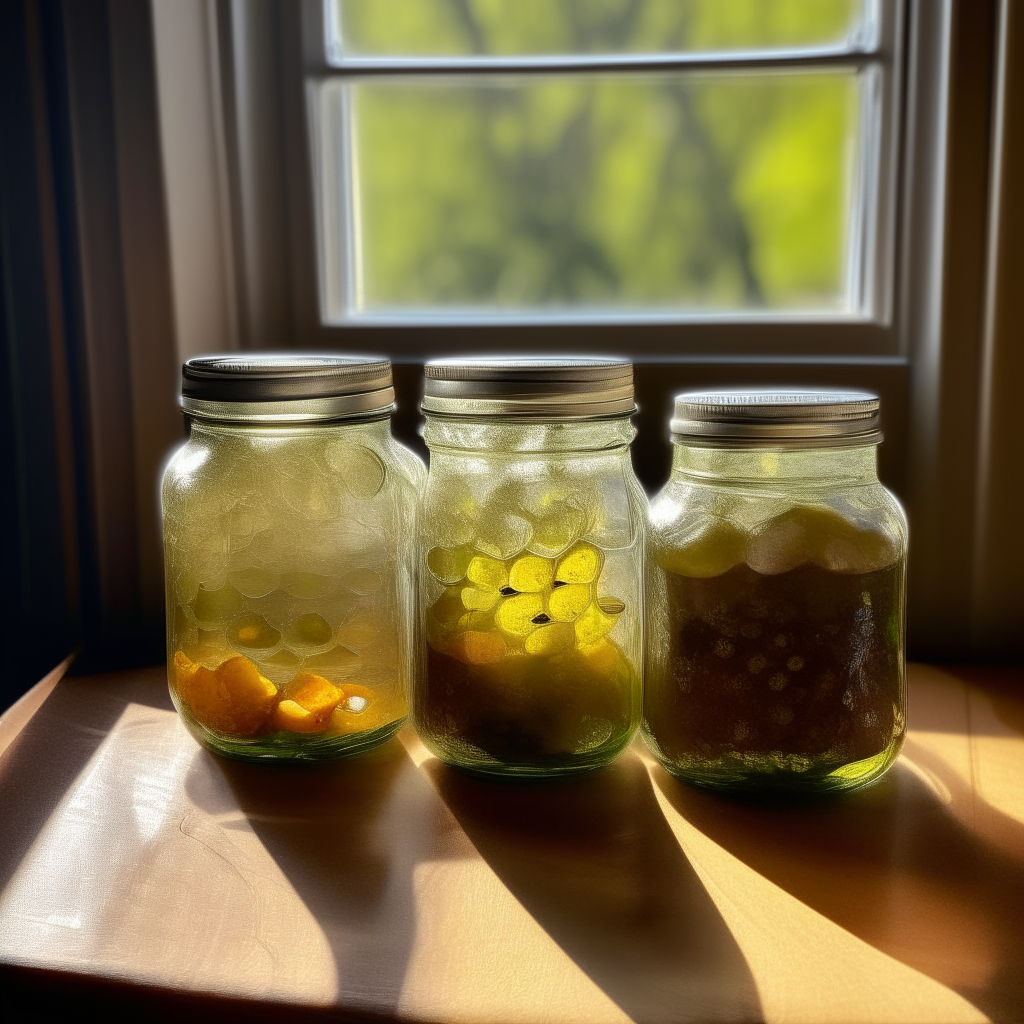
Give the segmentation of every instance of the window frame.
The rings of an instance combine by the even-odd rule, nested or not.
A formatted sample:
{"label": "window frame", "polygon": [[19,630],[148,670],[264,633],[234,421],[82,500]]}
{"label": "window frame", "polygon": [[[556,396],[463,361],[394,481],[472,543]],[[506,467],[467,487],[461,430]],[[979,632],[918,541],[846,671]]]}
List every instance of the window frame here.
{"label": "window frame", "polygon": [[[628,351],[641,358],[790,359],[904,359],[907,354],[898,276],[900,170],[902,154],[906,0],[868,0],[860,36],[845,44],[772,52],[501,58],[412,58],[332,56],[329,44],[330,0],[302,0],[300,25],[309,200],[316,281],[316,318],[323,333],[385,333],[393,354],[410,360],[436,348],[435,335],[443,334],[445,351],[456,352],[510,346],[546,349],[553,343],[567,350]],[[858,309],[851,313],[735,312],[712,313],[631,311],[614,314],[579,311],[554,314],[504,311],[494,314],[466,314],[445,310],[434,313],[333,313],[344,304],[333,288],[340,275],[331,272],[323,226],[326,218],[350,216],[349,211],[324,208],[336,199],[320,187],[326,162],[348,160],[326,144],[316,92],[323,81],[398,74],[479,74],[494,71],[530,74],[554,71],[781,68],[789,67],[877,67],[877,73],[861,76],[861,90],[878,92],[876,101],[865,95],[862,110],[859,183],[879,186],[863,203],[875,213],[866,226],[862,207],[850,218],[861,238],[855,249],[860,264],[852,269]],[[873,165],[878,171],[865,174],[865,165]]]}

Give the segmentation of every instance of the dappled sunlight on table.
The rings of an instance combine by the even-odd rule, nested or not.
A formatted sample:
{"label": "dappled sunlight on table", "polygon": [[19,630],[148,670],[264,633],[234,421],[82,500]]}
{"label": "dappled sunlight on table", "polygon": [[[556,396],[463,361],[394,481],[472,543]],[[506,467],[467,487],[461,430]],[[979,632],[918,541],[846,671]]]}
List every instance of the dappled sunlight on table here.
{"label": "dappled sunlight on table", "polygon": [[549,783],[490,783],[455,773],[431,756],[410,729],[368,755],[311,769],[277,769],[226,762],[197,747],[170,708],[162,669],[61,681],[30,718],[11,727],[0,769],[7,828],[0,850],[0,957],[5,984],[28,986],[43,999],[57,978],[69,996],[54,1009],[77,1009],[88,982],[103,1001],[130,995],[139,1006],[188,995],[197,1020],[248,1013],[261,1002],[298,1020],[325,1010],[381,1020],[607,1022],[646,1021],[929,1022],[1016,1020],[1024,1016],[1024,698],[1009,685],[983,688],[956,672],[915,666],[911,670],[911,731],[904,754],[881,783],[845,797],[778,804],[731,800],[687,787],[662,771],[639,742],[611,767],[588,775]]}

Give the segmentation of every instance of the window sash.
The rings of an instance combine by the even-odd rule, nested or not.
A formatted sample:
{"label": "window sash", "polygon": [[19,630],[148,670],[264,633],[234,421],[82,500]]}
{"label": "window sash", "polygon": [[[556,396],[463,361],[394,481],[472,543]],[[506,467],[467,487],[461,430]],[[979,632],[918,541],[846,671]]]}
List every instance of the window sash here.
{"label": "window sash", "polygon": [[[328,52],[326,27],[334,6],[323,0],[307,0],[303,17],[307,121],[311,150],[320,321],[325,331],[343,329],[376,338],[386,331],[393,351],[415,359],[425,343],[422,333],[444,330],[446,349],[468,351],[501,344],[501,337],[552,328],[563,347],[621,350],[626,337],[631,349],[642,356],[803,357],[903,358],[905,354],[900,330],[896,289],[897,205],[904,7],[900,0],[868,0],[860,30],[843,44],[789,50],[715,53],[580,55],[466,58],[350,57]],[[330,132],[316,92],[328,80],[352,82],[375,76],[477,75],[511,72],[526,74],[562,72],[689,70],[816,68],[829,66],[860,70],[862,97],[855,193],[857,207],[851,215],[849,311],[833,313],[779,311],[595,310],[520,310],[470,311],[449,307],[356,312],[349,301],[353,207],[346,132]],[[344,183],[341,200],[323,185],[339,172]]]}
{"label": "window sash", "polygon": [[852,61],[877,56],[884,51],[886,38],[892,34],[897,13],[895,0],[864,0],[861,20],[844,41],[828,44],[771,48],[650,52],[570,53],[459,56],[455,55],[352,55],[345,51],[335,3],[331,0],[321,0],[316,34],[323,63],[319,68],[307,68],[311,72],[330,70],[360,74],[479,73],[517,73],[571,71],[677,70],[801,66],[839,62],[847,65]]}

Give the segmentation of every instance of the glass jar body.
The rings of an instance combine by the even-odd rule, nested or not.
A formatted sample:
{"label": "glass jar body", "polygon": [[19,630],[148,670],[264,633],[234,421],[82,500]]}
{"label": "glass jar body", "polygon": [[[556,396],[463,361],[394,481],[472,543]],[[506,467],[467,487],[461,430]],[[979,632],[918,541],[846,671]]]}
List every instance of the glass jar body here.
{"label": "glass jar body", "polygon": [[686,781],[711,788],[738,790],[825,791],[857,788],[881,776],[897,757],[905,735],[906,703],[904,623],[907,528],[901,505],[877,480],[875,446],[802,450],[720,449],[676,445],[671,480],[652,501],[647,574],[647,636],[643,733],[665,769]]}
{"label": "glass jar body", "polygon": [[248,427],[192,422],[189,439],[170,459],[162,484],[170,690],[183,721],[200,742],[223,755],[246,760],[322,760],[350,754],[385,741],[406,718],[414,655],[415,535],[419,494],[426,475],[423,463],[391,437],[388,419],[296,427]]}
{"label": "glass jar body", "polygon": [[414,690],[413,719],[427,747],[448,764],[478,774],[538,778],[582,771],[608,763],[629,743],[639,723],[642,652],[642,555],[646,499],[634,475],[628,449],[634,431],[626,416],[605,421],[527,424],[493,422],[469,424],[429,417],[424,435],[431,452],[421,531],[420,566],[424,666]]}

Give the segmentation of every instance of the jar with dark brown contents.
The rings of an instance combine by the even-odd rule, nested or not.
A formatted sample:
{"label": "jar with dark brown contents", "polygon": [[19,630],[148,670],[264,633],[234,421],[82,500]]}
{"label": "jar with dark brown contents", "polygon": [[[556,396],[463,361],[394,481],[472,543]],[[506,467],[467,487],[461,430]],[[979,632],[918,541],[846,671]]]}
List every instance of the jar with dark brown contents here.
{"label": "jar with dark brown contents", "polygon": [[643,730],[650,747],[669,771],[687,781],[712,788],[821,791],[856,788],[880,776],[897,757],[905,732],[904,585],[907,523],[899,503],[877,480],[878,398],[863,392],[796,391],[697,392],[677,397],[673,423],[674,462],[670,481],[652,502],[647,578],[647,644]]}

